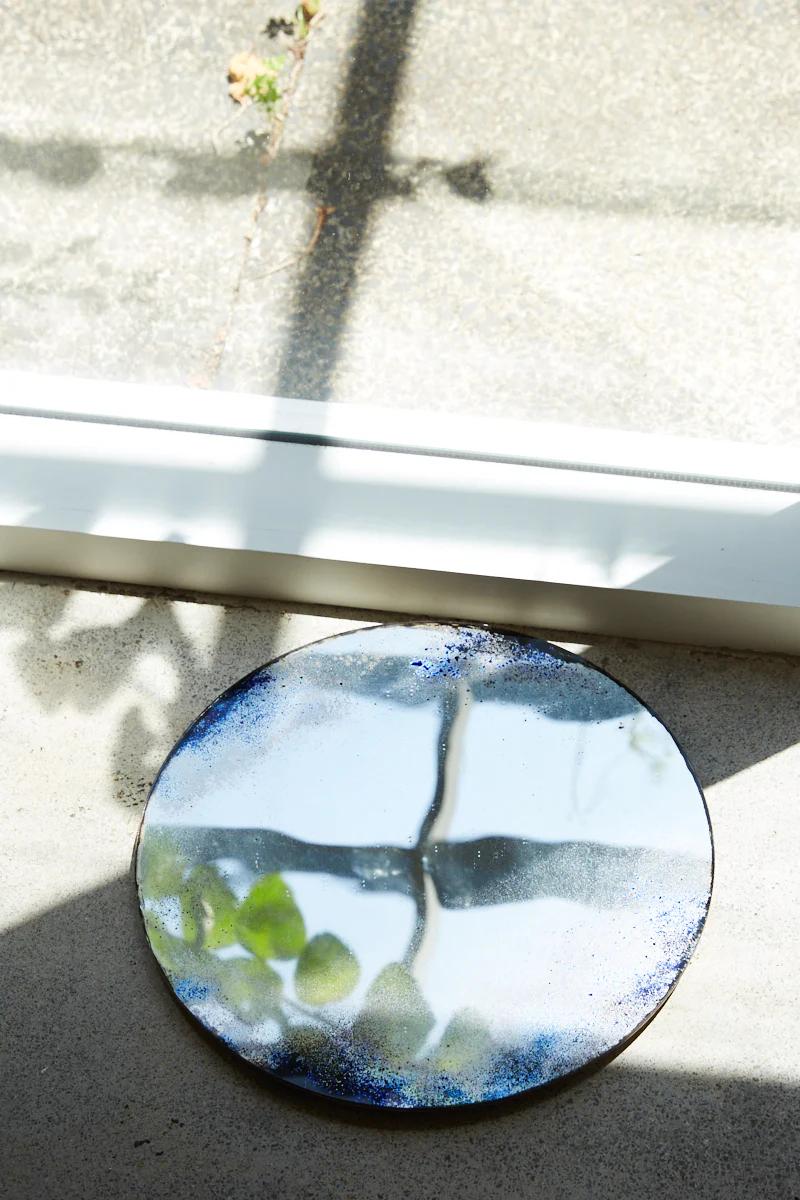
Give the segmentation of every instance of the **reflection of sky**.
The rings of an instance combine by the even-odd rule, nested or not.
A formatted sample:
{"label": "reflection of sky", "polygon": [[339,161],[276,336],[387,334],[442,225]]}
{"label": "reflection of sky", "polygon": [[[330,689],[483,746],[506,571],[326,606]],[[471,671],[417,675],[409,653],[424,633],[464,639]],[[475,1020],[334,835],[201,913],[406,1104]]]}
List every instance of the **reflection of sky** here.
{"label": "reflection of sky", "polygon": [[546,841],[582,839],[617,845],[641,846],[706,855],[708,847],[708,826],[695,783],[674,743],[661,725],[646,710],[599,723],[557,722],[520,707],[482,702],[471,705],[460,773],[458,803],[447,837],[458,841],[494,832]]}
{"label": "reflection of sky", "polygon": [[[256,706],[241,705],[202,739],[184,746],[164,770],[148,806],[146,823],[273,829],[307,841],[335,845],[412,845],[434,792],[442,689],[455,681],[438,671],[451,630],[392,627],[355,633],[295,654],[269,669],[274,678]],[[710,861],[709,828],[696,785],[672,739],[651,715],[603,676],[582,666],[560,667],[543,681],[551,691],[578,689],[581,705],[593,688],[612,717],[586,721],[550,718],[535,707],[494,701],[485,690],[470,705],[463,735],[456,804],[450,816],[435,826],[436,839],[463,840],[494,834],[547,841],[585,841],[672,851]],[[513,1038],[540,1029],[593,1027],[613,1045],[652,1008],[652,995],[619,1007],[620,998],[635,995],[638,980],[662,973],[659,996],[666,991],[704,908],[705,895],[682,895],[679,877],[664,879],[648,908],[600,910],[566,900],[548,899],[447,911],[434,905],[416,975],[438,1019],[432,1038],[438,1038],[454,1010],[479,1009],[495,1030]],[[370,982],[385,964],[402,958],[414,926],[414,902],[399,894],[363,892],[357,882],[309,873],[287,874],[309,933],[332,931],[354,951],[362,970],[359,988],[334,1014],[355,1014]],[[342,656],[377,651],[378,655],[408,656],[408,687],[378,684],[364,691],[362,662],[349,677]],[[277,967],[290,980],[291,965]]]}
{"label": "reflection of sky", "polygon": [[480,998],[478,1008],[505,1037],[518,1037],[535,1030],[579,1029],[629,1018],[629,1010],[618,1011],[618,1001],[634,989],[639,976],[662,973],[665,957],[673,962],[682,955],[671,953],[676,932],[683,933],[689,916],[697,918],[701,912],[677,908],[671,913],[648,911],[600,911],[565,900],[545,899],[523,903],[480,907],[467,912],[443,910],[436,915],[436,933],[432,952],[419,963],[416,976],[436,1013],[475,1007],[476,996]]}
{"label": "reflection of sky", "polygon": [[411,844],[431,799],[435,781],[433,742],[439,721],[437,700],[410,709],[386,700],[344,696],[333,709],[325,706],[322,722],[295,702],[264,731],[266,746],[255,747],[247,734],[234,728],[220,749],[225,769],[218,770],[216,743],[210,756],[203,745],[183,752],[171,762],[151,802],[151,820],[223,827],[266,827],[306,840],[331,844]]}

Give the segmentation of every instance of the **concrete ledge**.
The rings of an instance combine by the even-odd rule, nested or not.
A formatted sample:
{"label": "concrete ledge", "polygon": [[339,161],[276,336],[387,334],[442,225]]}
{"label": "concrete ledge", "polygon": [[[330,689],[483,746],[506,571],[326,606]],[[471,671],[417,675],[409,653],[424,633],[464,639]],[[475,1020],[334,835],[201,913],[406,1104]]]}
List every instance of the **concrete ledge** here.
{"label": "concrete ledge", "polygon": [[[704,466],[696,449],[675,439],[645,438],[569,445],[570,461],[540,427],[479,420],[455,429],[448,445],[448,427],[398,413],[263,398],[260,417],[256,398],[207,393],[195,410],[183,391],[23,376],[13,399],[20,413],[0,412],[0,569],[246,595],[278,600],[535,625],[741,648],[800,653],[800,481],[795,463],[762,448],[748,477],[746,448],[719,446]],[[177,427],[183,404],[190,427]],[[32,404],[38,415],[21,415]]]}
{"label": "concrete ledge", "polygon": [[800,654],[800,608],[665,594],[597,588],[320,559],[290,555],[37,530],[7,528],[0,531],[0,568],[5,570],[270,599],[282,602],[324,605],[549,628],[567,628],[579,632],[794,654]]}

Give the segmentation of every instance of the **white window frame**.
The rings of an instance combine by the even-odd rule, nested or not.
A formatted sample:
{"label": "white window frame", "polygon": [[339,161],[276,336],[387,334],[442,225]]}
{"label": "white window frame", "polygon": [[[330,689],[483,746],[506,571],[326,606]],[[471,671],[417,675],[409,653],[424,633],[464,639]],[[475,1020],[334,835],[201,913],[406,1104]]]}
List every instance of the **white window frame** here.
{"label": "white window frame", "polygon": [[591,429],[363,407],[6,371],[0,373],[0,557],[1,569],[332,606],[800,653],[800,454],[797,450]]}

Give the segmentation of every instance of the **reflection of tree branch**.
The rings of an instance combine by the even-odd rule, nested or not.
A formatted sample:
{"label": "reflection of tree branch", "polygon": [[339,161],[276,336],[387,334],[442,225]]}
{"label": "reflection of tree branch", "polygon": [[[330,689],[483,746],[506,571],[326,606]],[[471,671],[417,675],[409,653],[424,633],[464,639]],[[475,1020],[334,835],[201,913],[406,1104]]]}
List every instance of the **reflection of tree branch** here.
{"label": "reflection of tree branch", "polygon": [[441,704],[441,721],[437,746],[437,777],[430,806],[423,819],[416,841],[414,867],[414,899],[416,906],[416,918],[409,946],[403,957],[404,966],[411,967],[421,951],[423,942],[431,930],[431,906],[428,901],[435,898],[435,893],[429,882],[431,866],[428,861],[428,853],[435,827],[446,827],[447,817],[455,806],[458,783],[458,770],[469,703],[469,691],[462,680],[445,690]]}
{"label": "reflection of tree branch", "polygon": [[432,801],[420,827],[416,845],[419,851],[427,845],[436,820],[442,810],[445,800],[453,800],[455,780],[458,770],[457,756],[461,740],[454,737],[455,725],[464,704],[464,687],[453,686],[444,693],[442,701],[442,711],[439,735],[437,743],[437,777]]}
{"label": "reflection of tree branch", "polygon": [[554,897],[605,908],[636,904],[655,889],[668,895],[689,877],[705,882],[708,868],[704,859],[676,852],[582,841],[544,842],[495,835],[468,841],[436,841],[419,850],[387,846],[342,847],[308,843],[265,829],[229,829],[163,826],[151,830],[156,836],[173,838],[175,849],[188,865],[228,858],[237,860],[257,873],[294,871],[322,873],[358,882],[366,891],[387,891],[416,899],[419,874],[423,870],[432,880],[441,904],[447,908],[465,908]]}
{"label": "reflection of tree branch", "polygon": [[624,847],[584,841],[550,843],[492,836],[469,841],[436,843],[433,848],[431,873],[440,903],[446,908],[464,908],[553,897],[602,908],[635,907],[655,894],[682,891],[685,880],[694,876],[700,893],[709,869],[703,859],[674,852],[637,847]]}
{"label": "reflection of tree branch", "polygon": [[288,871],[319,872],[360,882],[365,890],[376,891],[386,890],[412,895],[410,864],[416,853],[411,849],[389,846],[340,846],[311,843],[265,828],[212,828],[177,826],[157,827],[158,835],[173,840],[176,851],[191,865],[198,862],[207,863],[226,858],[237,860],[257,874]]}
{"label": "reflection of tree branch", "polygon": [[456,722],[464,703],[464,687],[455,686],[447,689],[443,694],[441,720],[436,752],[436,782],[430,806],[421,824],[411,864],[411,874],[416,912],[415,925],[409,945],[403,958],[404,964],[410,968],[421,948],[428,921],[428,903],[425,875],[427,866],[426,855],[430,835],[446,801],[451,800],[455,790],[455,778],[458,769],[457,756],[461,741],[453,736]]}
{"label": "reflection of tree branch", "polygon": [[411,883],[411,894],[416,909],[414,926],[410,941],[402,960],[407,967],[411,966],[421,945],[426,928],[427,916],[427,902],[425,876],[424,870],[420,856],[415,854],[410,864],[409,882]]}

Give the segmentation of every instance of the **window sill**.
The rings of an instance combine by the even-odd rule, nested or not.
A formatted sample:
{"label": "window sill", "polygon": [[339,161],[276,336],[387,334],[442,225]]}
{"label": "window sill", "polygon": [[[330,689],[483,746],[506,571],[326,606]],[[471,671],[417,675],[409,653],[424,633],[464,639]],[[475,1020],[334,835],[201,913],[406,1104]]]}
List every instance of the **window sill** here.
{"label": "window sill", "polygon": [[265,597],[277,600],[354,607],[800,653],[800,572],[794,547],[800,546],[800,464],[790,452],[490,421],[448,422],[392,411],[7,373],[0,410],[0,568]]}

